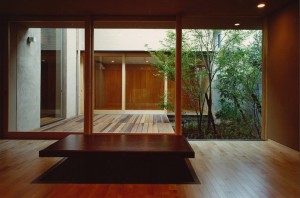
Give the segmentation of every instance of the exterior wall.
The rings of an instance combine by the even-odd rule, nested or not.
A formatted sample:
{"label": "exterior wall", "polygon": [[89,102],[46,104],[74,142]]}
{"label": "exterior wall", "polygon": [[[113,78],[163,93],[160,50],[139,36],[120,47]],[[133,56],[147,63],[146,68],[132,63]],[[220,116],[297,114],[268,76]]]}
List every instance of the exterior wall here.
{"label": "exterior wall", "polygon": [[[97,51],[146,51],[147,49],[144,44],[148,44],[151,49],[156,50],[162,47],[159,41],[163,40],[166,36],[167,29],[96,29],[94,35],[94,50]],[[83,36],[84,38],[84,32],[82,29],[80,32],[81,40],[84,41]],[[84,51],[84,43],[80,42],[80,49]]]}
{"label": "exterior wall", "polygon": [[73,117],[77,115],[77,56],[76,52],[77,48],[76,43],[77,42],[76,29],[66,29],[65,32],[65,42],[64,44],[65,48],[64,53],[64,59],[65,70],[64,75],[65,87],[64,85],[65,90],[64,94],[65,100],[64,98],[65,104],[65,117],[68,118]]}
{"label": "exterior wall", "polygon": [[266,102],[267,106],[266,113],[266,127],[268,138],[285,145],[294,149],[299,150],[299,6],[298,1],[294,1],[293,3],[268,18],[268,44],[266,77]]}
{"label": "exterior wall", "polygon": [[[40,66],[41,62],[40,49],[41,51],[40,40],[41,34],[40,29],[33,29],[19,26],[13,29],[11,37],[11,64],[9,68],[9,106],[9,131],[27,131],[40,127]],[[27,43],[27,38],[30,36],[35,37],[36,41],[31,43]]]}

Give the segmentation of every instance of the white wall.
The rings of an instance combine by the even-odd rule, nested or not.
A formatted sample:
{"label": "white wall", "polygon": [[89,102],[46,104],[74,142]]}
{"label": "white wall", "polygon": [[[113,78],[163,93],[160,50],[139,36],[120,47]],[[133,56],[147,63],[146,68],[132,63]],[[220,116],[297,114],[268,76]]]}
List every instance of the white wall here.
{"label": "white wall", "polygon": [[[163,29],[95,29],[94,36],[94,51],[100,50],[111,51],[148,51],[144,44],[148,44],[151,49],[156,50],[162,48],[160,41],[166,38],[166,32],[169,30]],[[82,29],[80,33],[81,35],[81,40],[84,41],[84,32]],[[82,41],[80,45],[81,50],[84,50],[84,44]]]}

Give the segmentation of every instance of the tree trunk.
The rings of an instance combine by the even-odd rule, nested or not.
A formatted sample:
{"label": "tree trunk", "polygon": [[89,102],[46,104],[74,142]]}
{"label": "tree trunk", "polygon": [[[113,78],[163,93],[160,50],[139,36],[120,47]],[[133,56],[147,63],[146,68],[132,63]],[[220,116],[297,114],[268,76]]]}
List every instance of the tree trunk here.
{"label": "tree trunk", "polygon": [[214,119],[212,112],[212,105],[211,92],[210,94],[210,98],[209,98],[207,93],[205,93],[205,95],[208,107],[208,116],[207,131],[209,131],[211,127],[211,124],[213,128],[213,132],[216,134],[217,132],[215,124]]}
{"label": "tree trunk", "polygon": [[233,96],[233,99],[236,106],[240,112],[242,116],[243,121],[246,123],[247,123],[247,120],[244,114],[244,113],[241,108],[237,98],[236,96]]}
{"label": "tree trunk", "polygon": [[257,94],[252,93],[251,96],[253,100],[253,101],[255,104],[257,109],[261,116],[261,110],[262,108],[257,96],[255,95]]}
{"label": "tree trunk", "polygon": [[202,127],[201,129],[202,121],[203,111],[201,105],[201,100],[200,95],[198,99],[199,111],[199,115],[197,115],[198,130],[200,134],[201,132],[202,134]]}

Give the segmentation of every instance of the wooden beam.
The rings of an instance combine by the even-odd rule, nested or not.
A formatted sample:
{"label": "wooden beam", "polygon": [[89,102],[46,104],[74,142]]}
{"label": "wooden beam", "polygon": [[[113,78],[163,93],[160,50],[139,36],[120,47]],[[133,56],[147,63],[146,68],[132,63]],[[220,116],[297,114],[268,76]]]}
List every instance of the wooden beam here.
{"label": "wooden beam", "polygon": [[1,37],[3,41],[3,43],[1,43],[1,52],[3,52],[2,57],[1,65],[2,71],[1,69],[2,77],[2,85],[1,89],[3,98],[2,99],[2,109],[1,122],[2,122],[1,126],[2,134],[0,134],[0,137],[6,137],[8,134],[8,125],[9,109],[8,111],[9,105],[9,93],[8,86],[9,88],[8,81],[9,81],[8,76],[9,61],[10,51],[10,46],[9,42],[10,38],[10,32],[9,23],[4,21],[1,25]]}
{"label": "wooden beam", "polygon": [[125,112],[126,100],[126,71],[125,58],[125,54],[122,54],[122,80],[121,78],[122,82],[122,100],[121,98],[122,102],[121,100],[122,104],[122,108],[121,106],[123,112]]}
{"label": "wooden beam", "polygon": [[181,66],[182,44],[182,20],[181,15],[177,15],[176,20],[176,59],[175,86],[175,132],[177,135],[181,135],[182,134],[181,121],[181,76]]}
{"label": "wooden beam", "polygon": [[263,34],[262,41],[262,128],[261,137],[263,140],[267,140],[268,139],[267,128],[267,114],[266,116],[267,108],[267,88],[266,90],[267,84],[267,63],[268,45],[268,29],[267,24],[268,26],[268,21],[266,18],[264,21],[264,25],[262,33]]}
{"label": "wooden beam", "polygon": [[93,22],[91,16],[87,16],[85,22],[85,55],[84,76],[84,134],[89,135],[91,135],[93,131],[93,92],[94,94],[93,87]]}

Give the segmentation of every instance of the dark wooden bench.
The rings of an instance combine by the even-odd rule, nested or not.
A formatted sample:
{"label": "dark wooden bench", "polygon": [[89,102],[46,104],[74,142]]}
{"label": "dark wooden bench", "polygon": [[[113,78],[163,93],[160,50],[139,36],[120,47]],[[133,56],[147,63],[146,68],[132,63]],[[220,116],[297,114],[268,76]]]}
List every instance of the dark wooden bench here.
{"label": "dark wooden bench", "polygon": [[137,156],[152,157],[159,157],[157,156],[167,157],[194,158],[195,155],[193,150],[187,141],[183,136],[169,135],[70,135],[56,142],[39,152],[39,157],[80,157],[87,156],[98,157],[115,156],[113,157],[122,156],[133,157]]}
{"label": "dark wooden bench", "polygon": [[195,153],[187,141],[184,136],[168,135],[113,135],[107,135],[70,135],[56,142],[39,152],[39,157],[65,157],[62,161],[52,168],[44,175],[40,181],[54,183],[60,182],[69,183],[163,183],[197,183],[199,182],[188,159],[186,158],[195,158]]}

